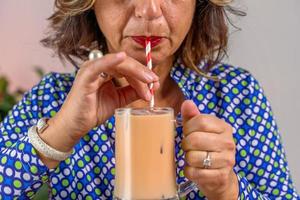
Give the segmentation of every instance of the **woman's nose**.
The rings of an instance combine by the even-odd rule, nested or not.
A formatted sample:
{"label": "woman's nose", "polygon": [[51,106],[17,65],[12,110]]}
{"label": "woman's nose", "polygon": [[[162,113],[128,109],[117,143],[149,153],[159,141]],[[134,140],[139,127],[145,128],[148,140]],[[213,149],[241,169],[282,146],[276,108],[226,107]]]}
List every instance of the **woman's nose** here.
{"label": "woman's nose", "polygon": [[161,1],[163,0],[136,0],[135,9],[135,16],[139,18],[143,18],[147,20],[152,20],[158,18],[162,15],[161,5]]}

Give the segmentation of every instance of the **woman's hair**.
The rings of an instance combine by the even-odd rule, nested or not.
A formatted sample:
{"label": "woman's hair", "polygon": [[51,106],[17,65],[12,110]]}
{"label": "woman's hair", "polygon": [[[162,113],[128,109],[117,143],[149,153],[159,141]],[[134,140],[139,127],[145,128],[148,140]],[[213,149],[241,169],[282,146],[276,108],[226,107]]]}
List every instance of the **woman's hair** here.
{"label": "woman's hair", "polygon": [[[88,58],[89,51],[93,49],[100,49],[104,54],[108,51],[105,38],[99,27],[93,10],[91,9],[96,0],[55,0],[55,4],[56,10],[54,14],[47,19],[50,20],[50,31],[47,37],[41,41],[44,46],[52,48],[62,60],[66,59],[77,67],[76,59],[85,60]],[[176,53],[176,56],[180,56],[185,66],[189,67],[203,75],[214,65],[222,59],[226,53],[228,38],[228,25],[231,24],[227,12],[244,17],[245,13],[234,9],[228,5],[233,0],[196,0],[196,6],[194,18],[190,29],[185,39]],[[196,66],[204,59],[207,63],[206,68],[201,70]]]}

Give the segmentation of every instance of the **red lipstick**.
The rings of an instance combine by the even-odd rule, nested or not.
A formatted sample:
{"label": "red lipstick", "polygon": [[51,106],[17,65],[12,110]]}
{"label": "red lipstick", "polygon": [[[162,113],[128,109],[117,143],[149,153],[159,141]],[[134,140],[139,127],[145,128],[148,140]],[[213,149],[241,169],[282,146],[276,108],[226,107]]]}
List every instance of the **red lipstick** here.
{"label": "red lipstick", "polygon": [[[153,48],[158,45],[159,45],[161,41],[163,38],[164,37],[155,36],[152,36],[148,37],[150,40],[151,44],[151,48]],[[147,37],[145,36],[132,36],[132,39],[137,43],[141,45],[145,48],[146,44],[146,41]]]}

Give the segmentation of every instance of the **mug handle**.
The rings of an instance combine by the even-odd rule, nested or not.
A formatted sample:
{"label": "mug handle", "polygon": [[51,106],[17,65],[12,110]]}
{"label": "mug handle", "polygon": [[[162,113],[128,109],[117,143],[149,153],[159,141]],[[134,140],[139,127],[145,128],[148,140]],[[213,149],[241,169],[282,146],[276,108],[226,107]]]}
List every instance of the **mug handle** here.
{"label": "mug handle", "polygon": [[198,189],[196,183],[193,182],[189,180],[189,181],[186,182],[179,185],[178,187],[177,194],[180,199],[186,196],[187,194],[196,189]]}
{"label": "mug handle", "polygon": [[[179,198],[182,198],[186,196],[187,194],[196,189],[198,189],[197,185],[193,182],[189,180],[184,183],[180,184],[178,187],[177,194]],[[175,122],[175,127],[177,128],[181,126],[182,126],[182,118],[177,118],[173,121]]]}

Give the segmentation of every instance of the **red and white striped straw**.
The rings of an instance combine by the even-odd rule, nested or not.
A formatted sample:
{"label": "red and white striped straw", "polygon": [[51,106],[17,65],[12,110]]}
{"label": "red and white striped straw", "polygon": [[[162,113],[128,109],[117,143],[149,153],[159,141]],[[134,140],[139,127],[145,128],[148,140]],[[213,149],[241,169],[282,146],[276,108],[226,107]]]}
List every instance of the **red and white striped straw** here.
{"label": "red and white striped straw", "polygon": [[[145,44],[146,48],[145,47],[146,55],[146,59],[147,67],[151,70],[152,70],[152,66],[151,51],[151,43],[150,38],[147,37],[146,40],[146,46]],[[153,108],[154,106],[154,96],[153,83],[151,83],[150,82],[149,87],[151,93],[150,108]]]}

